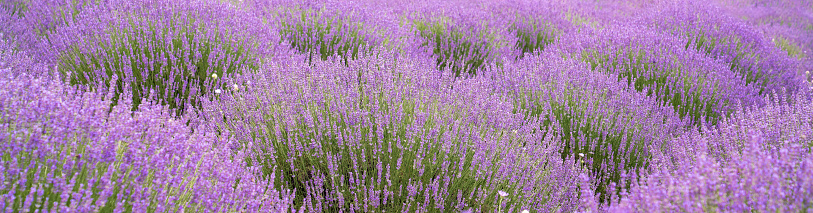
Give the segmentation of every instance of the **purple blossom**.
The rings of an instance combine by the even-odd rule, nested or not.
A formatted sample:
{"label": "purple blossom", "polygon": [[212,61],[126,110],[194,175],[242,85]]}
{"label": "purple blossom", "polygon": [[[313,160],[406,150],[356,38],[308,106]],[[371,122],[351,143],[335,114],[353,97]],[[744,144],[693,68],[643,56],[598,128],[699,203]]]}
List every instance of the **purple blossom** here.
{"label": "purple blossom", "polygon": [[[71,87],[57,79],[4,72],[0,81],[0,112],[3,116],[2,137],[3,155],[14,160],[2,162],[3,174],[3,206],[24,209],[33,208],[56,211],[103,211],[123,208],[129,211],[143,211],[149,209],[160,211],[173,211],[187,208],[213,210],[224,208],[264,211],[283,211],[290,207],[283,204],[290,202],[287,194],[265,189],[261,184],[268,182],[256,178],[256,167],[250,167],[239,161],[241,154],[232,155],[226,145],[236,143],[232,139],[216,137],[212,129],[201,127],[193,132],[185,123],[189,118],[174,120],[163,106],[146,104],[141,110],[131,114],[126,100],[121,106],[110,109],[109,102],[101,99],[106,93],[85,92]],[[29,56],[17,53],[0,59],[6,61]],[[0,49],[6,51],[10,47],[8,42],[1,42]],[[12,67],[13,71],[26,67]],[[44,195],[51,200],[40,200]],[[228,203],[222,200],[235,200]],[[33,64],[31,68],[42,65]]]}

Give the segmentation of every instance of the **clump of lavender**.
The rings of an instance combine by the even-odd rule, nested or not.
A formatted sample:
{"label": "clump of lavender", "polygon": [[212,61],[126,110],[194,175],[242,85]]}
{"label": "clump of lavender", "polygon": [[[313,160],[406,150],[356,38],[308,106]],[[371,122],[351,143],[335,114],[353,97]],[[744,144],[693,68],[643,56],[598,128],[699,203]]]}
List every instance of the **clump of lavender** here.
{"label": "clump of lavender", "polygon": [[653,7],[650,11],[642,12],[640,18],[634,22],[659,30],[663,30],[685,40],[685,49],[694,49],[704,53],[713,58],[726,62],[732,71],[737,72],[747,85],[752,85],[759,90],[761,95],[771,94],[783,91],[793,92],[803,87],[799,70],[799,64],[793,60],[773,45],[769,38],[761,35],[756,29],[729,15],[716,6],[688,1],[679,1],[679,3],[672,3],[666,4],[661,7]]}
{"label": "clump of lavender", "polygon": [[573,41],[563,42],[564,48],[589,64],[592,70],[616,74],[619,82],[624,82],[634,89],[657,99],[660,105],[672,107],[680,116],[695,125],[713,125],[733,111],[736,105],[752,105],[760,102],[759,90],[740,79],[737,73],[732,71],[725,65],[692,50],[686,51],[677,38],[643,29],[617,25],[591,33],[586,33]]}
{"label": "clump of lavender", "polygon": [[482,211],[529,209],[540,211],[564,210],[573,208],[577,195],[571,182],[579,170],[560,159],[542,145],[521,147],[522,142],[528,140],[552,143],[551,139],[536,138],[541,134],[531,134],[522,116],[510,112],[510,102],[494,98],[484,92],[491,87],[486,78],[455,82],[451,73],[425,68],[433,66],[433,61],[394,59],[363,58],[355,61],[347,67],[323,62],[310,66],[291,64],[273,63],[259,75],[246,80],[252,82],[238,95],[223,98],[227,101],[213,110],[228,118],[220,127],[242,134],[237,137],[258,152],[251,159],[252,165],[262,165],[265,172],[276,180],[276,187],[296,189],[295,205],[308,211],[367,211],[380,210],[403,212],[459,211],[470,208]]}
{"label": "clump of lavender", "polygon": [[45,49],[51,48],[51,44],[47,41],[53,36],[51,34],[82,21],[84,17],[90,17],[97,16],[97,10],[91,9],[97,6],[99,1],[83,0],[62,0],[42,1],[13,0],[9,1],[4,1],[2,6],[4,19],[8,20],[3,30],[10,34],[6,36],[13,36],[19,48],[29,51],[36,52],[43,62],[52,60],[51,55],[47,54]]}
{"label": "clump of lavender", "polygon": [[[111,111],[109,101],[102,101],[103,93],[83,92],[54,79],[23,74],[12,76],[6,62],[21,55],[0,58],[0,121],[0,160],[0,209],[9,212],[135,212],[200,211],[235,212],[256,211],[287,211],[291,203],[289,195],[266,189],[264,185],[272,182],[256,178],[257,170],[246,165],[241,154],[232,154],[228,146],[236,141],[218,137],[204,127],[193,132],[185,123],[186,118],[177,120],[169,117],[166,108],[159,105],[144,104],[138,112],[129,113],[129,99],[124,99]],[[10,46],[3,42],[0,49],[6,49]]]}
{"label": "clump of lavender", "polygon": [[672,142],[673,146],[670,153],[664,153],[657,170],[632,190],[628,196],[608,209],[612,212],[643,211],[647,212],[680,211],[727,212],[731,211],[800,212],[810,211],[813,206],[813,179],[810,175],[813,171],[813,156],[810,151],[813,146],[810,140],[813,117],[810,100],[801,96],[796,96],[785,102],[778,102],[774,98],[766,107],[741,110],[721,124],[720,128],[701,134],[696,132],[677,139]]}
{"label": "clump of lavender", "polygon": [[790,53],[794,57],[800,56],[804,72],[813,69],[813,62],[809,56],[813,51],[812,46],[808,45],[813,41],[813,37],[809,36],[809,32],[813,29],[813,18],[810,12],[811,6],[809,1],[776,1],[768,3],[760,4],[753,1],[747,2],[735,2],[724,0],[719,3],[725,10],[729,14],[736,17],[740,17],[747,24],[762,32],[765,38],[769,38],[782,49]]}
{"label": "clump of lavender", "polygon": [[514,32],[517,40],[514,47],[518,49],[523,53],[532,53],[544,50],[545,47],[553,43],[556,39],[556,28],[549,23],[543,20],[537,20],[525,17],[520,17],[518,21],[509,29]]}
{"label": "clump of lavender", "polygon": [[26,11],[27,13],[28,7],[28,5],[23,1],[5,1],[2,3],[0,3],[0,10],[6,11],[6,14],[7,12],[9,16],[16,16],[17,18],[21,18]]}
{"label": "clump of lavender", "polygon": [[526,54],[535,54],[544,50],[560,39],[568,34],[575,33],[580,23],[571,21],[576,15],[571,12],[566,12],[566,8],[572,6],[566,3],[541,1],[514,1],[516,2],[495,3],[492,10],[509,19],[507,29],[508,35],[504,35],[508,41],[514,40],[513,48],[516,49],[515,59],[521,59]]}
{"label": "clump of lavender", "polygon": [[595,191],[602,202],[608,202],[624,188],[628,188],[631,181],[636,179],[639,173],[648,169],[651,149],[661,149],[665,140],[679,133],[685,124],[670,108],[659,106],[655,99],[639,93],[623,83],[617,82],[616,77],[597,72],[593,72],[576,61],[561,58],[557,53],[548,55],[528,57],[515,63],[507,63],[501,75],[505,75],[506,85],[513,85],[508,94],[514,98],[514,109],[517,113],[524,114],[526,120],[537,120],[541,122],[537,130],[552,136],[557,143],[545,145],[558,149],[562,159],[571,159],[587,168],[596,186]]}
{"label": "clump of lavender", "polygon": [[491,63],[495,61],[496,53],[495,38],[489,35],[488,30],[481,26],[471,27],[464,27],[456,26],[448,20],[437,18],[431,19],[425,18],[416,20],[413,24],[419,36],[424,39],[421,46],[430,48],[433,55],[436,59],[438,69],[443,70],[448,69],[457,76],[466,75],[473,75]]}
{"label": "clump of lavender", "polygon": [[718,0],[714,2],[670,1],[558,1],[540,0],[411,2],[403,0],[308,1],[271,0],[7,0],[0,3],[0,108],[0,210],[11,212],[109,212],[290,212],[534,212],[615,211],[678,212],[811,211],[813,118],[808,83],[800,78],[813,67],[810,57],[813,20],[809,1]]}
{"label": "clump of lavender", "polygon": [[[117,104],[124,89],[132,93],[133,110],[137,109],[143,98],[153,96],[155,101],[174,109],[179,115],[189,111],[186,102],[199,107],[199,98],[222,85],[219,78],[226,77],[246,69],[256,69],[258,61],[253,53],[254,45],[246,37],[242,37],[237,33],[229,33],[226,28],[217,26],[228,22],[221,22],[209,16],[199,14],[203,11],[172,4],[156,7],[162,2],[155,2],[155,6],[147,2],[141,2],[145,5],[137,5],[124,11],[108,10],[102,14],[110,17],[86,19],[82,25],[96,25],[91,37],[80,31],[66,33],[80,38],[59,54],[58,71],[73,85],[89,85],[93,89],[115,88],[116,95],[112,97],[113,105]],[[124,88],[124,79],[130,79],[129,88]],[[95,88],[97,82],[104,82],[103,88]],[[122,76],[116,81],[111,81],[113,75]],[[107,2],[103,4],[112,4],[116,2]]]}
{"label": "clump of lavender", "polygon": [[352,16],[345,17],[331,14],[321,10],[303,9],[289,9],[282,13],[280,21],[281,25],[280,29],[280,33],[290,46],[300,52],[308,55],[307,59],[309,63],[313,62],[314,56],[324,61],[333,56],[337,56],[343,63],[348,64],[348,61],[356,59],[361,55],[370,50],[377,43],[369,35],[365,34],[365,30],[360,23],[354,23],[348,20],[352,20]]}
{"label": "clump of lavender", "polygon": [[[12,43],[4,40],[0,40],[0,64],[6,77],[14,77],[19,75],[23,75],[43,77],[48,77],[48,75],[42,75],[43,73],[47,73],[49,69],[43,64],[38,62],[35,58],[28,55],[28,51],[18,49],[13,46],[17,46]],[[2,38],[2,33],[0,33],[0,38]]]}
{"label": "clump of lavender", "polygon": [[792,41],[784,37],[777,37],[779,38],[772,39],[772,40],[777,47],[784,51],[791,57],[801,59],[807,57],[807,56],[800,46],[796,44]]}

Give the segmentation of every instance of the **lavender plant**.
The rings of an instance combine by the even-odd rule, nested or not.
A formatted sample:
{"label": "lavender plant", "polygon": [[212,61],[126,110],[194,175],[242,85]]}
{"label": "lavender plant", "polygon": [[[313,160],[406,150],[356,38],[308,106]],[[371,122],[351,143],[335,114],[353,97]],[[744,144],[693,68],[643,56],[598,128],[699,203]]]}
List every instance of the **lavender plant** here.
{"label": "lavender plant", "polygon": [[1,4],[0,5],[0,9],[4,10],[7,14],[8,12],[10,16],[17,16],[17,19],[18,18],[22,17],[24,13],[28,10],[28,7],[26,3],[22,1],[6,1]]}
{"label": "lavender plant", "polygon": [[[4,76],[0,81],[0,136],[3,149],[0,153],[2,175],[0,184],[0,209],[9,212],[49,211],[54,212],[109,212],[219,211],[224,212],[265,211],[286,211],[290,203],[288,195],[264,188],[268,181],[256,178],[256,169],[246,166],[240,154],[232,155],[227,145],[235,141],[218,137],[202,127],[193,133],[183,120],[176,120],[167,116],[167,110],[163,106],[146,104],[137,112],[130,114],[127,99],[109,113],[109,101],[103,101],[100,96],[112,94],[85,92],[66,85],[59,80],[22,74],[14,76],[8,75],[11,70],[4,63],[9,59],[3,56],[0,60],[0,71]],[[3,43],[2,48],[10,47]]]}
{"label": "lavender plant", "polygon": [[[313,68],[302,66],[287,67],[283,66],[267,71],[266,77],[252,79],[253,85],[246,89],[246,95],[234,97],[235,101],[217,109],[235,118],[221,124],[235,131],[244,132],[243,141],[257,147],[258,155],[250,161],[263,166],[266,173],[276,173],[277,187],[297,189],[295,205],[308,211],[403,211],[414,212],[459,211],[470,208],[488,211],[499,209],[532,209],[547,211],[570,209],[574,204],[566,196],[572,195],[568,176],[576,175],[576,171],[540,146],[522,148],[518,145],[528,138],[539,137],[527,134],[522,117],[505,111],[508,103],[494,100],[479,93],[487,87],[477,87],[473,84],[456,84],[454,90],[440,79],[454,79],[448,71],[443,78],[437,70],[423,70],[432,63],[396,65],[392,60],[378,66],[385,67],[382,71],[365,66],[377,60],[370,58],[357,61],[349,67],[339,67],[322,62]],[[507,194],[500,197],[499,190]],[[290,70],[284,73],[276,70]]]}
{"label": "lavender plant", "polygon": [[600,202],[607,202],[623,188],[628,188],[639,172],[645,171],[649,163],[649,149],[662,149],[664,140],[680,132],[681,128],[685,124],[671,109],[657,105],[655,100],[637,92],[625,84],[616,81],[614,77],[591,71],[575,62],[551,54],[541,57],[530,57],[521,61],[517,64],[506,65],[509,69],[504,73],[517,73],[506,76],[516,87],[508,93],[516,98],[514,102],[515,111],[525,115],[526,120],[539,119],[541,123],[537,130],[544,132],[550,129],[554,130],[550,134],[557,139],[558,144],[548,144],[559,150],[561,159],[572,159],[578,163],[587,167],[596,184],[595,193],[599,194]]}
{"label": "lavender plant", "polygon": [[334,55],[341,59],[343,63],[348,64],[348,61],[356,59],[365,52],[369,51],[371,47],[375,45],[376,40],[370,41],[369,35],[364,35],[364,30],[360,24],[348,21],[341,17],[331,17],[322,11],[315,11],[308,9],[295,10],[288,12],[291,14],[284,14],[281,23],[280,34],[284,36],[291,47],[304,54],[308,54],[307,62],[312,63],[315,56],[322,60],[326,60]]}
{"label": "lavender plant", "polygon": [[[722,60],[729,64],[731,70],[737,72],[747,85],[753,85],[760,90],[760,95],[772,94],[785,89],[795,90],[800,87],[800,78],[797,64],[790,60],[771,44],[769,40],[759,35],[756,30],[729,16],[714,6],[700,5],[687,8],[679,7],[673,4],[668,6],[666,12],[672,15],[664,16],[662,12],[650,12],[644,13],[641,23],[654,28],[671,32],[677,36],[685,39],[685,48],[698,50],[716,59]],[[690,2],[686,4],[695,4]]]}
{"label": "lavender plant", "polygon": [[490,2],[488,8],[496,16],[505,18],[494,20],[486,21],[488,25],[497,28],[506,28],[499,35],[509,43],[513,43],[513,45],[506,45],[515,50],[504,53],[498,55],[513,55],[514,60],[521,59],[526,54],[535,54],[544,50],[565,35],[572,33],[578,32],[578,28],[583,24],[570,20],[577,16],[577,15],[567,9],[570,5],[565,3],[550,1],[511,1],[507,2]]}
{"label": "lavender plant", "polygon": [[613,212],[644,211],[761,211],[800,212],[809,211],[813,206],[811,191],[813,181],[809,174],[813,162],[810,124],[811,117],[810,100],[804,96],[798,95],[784,101],[768,99],[769,104],[762,108],[743,109],[721,124],[721,128],[705,134],[695,133],[676,139],[672,153],[664,153],[660,164],[662,168],[658,170],[619,203],[608,208]]}
{"label": "lavender plant", "polygon": [[420,37],[425,39],[421,46],[431,48],[433,56],[436,57],[437,67],[442,70],[447,69],[451,70],[456,76],[467,75],[473,75],[486,66],[494,61],[495,53],[495,47],[490,44],[495,43],[484,32],[474,31],[468,31],[455,27],[451,24],[443,21],[421,20],[416,20],[414,25]]}
{"label": "lavender plant", "polygon": [[544,21],[539,21],[528,18],[517,18],[520,20],[510,29],[515,32],[517,40],[515,46],[518,49],[523,53],[532,53],[544,50],[544,48],[554,42],[556,38],[556,30],[551,24]]}
{"label": "lavender plant", "polygon": [[691,51],[684,50],[676,39],[659,34],[621,26],[601,31],[595,37],[589,36],[571,44],[578,58],[588,63],[592,70],[616,74],[619,82],[625,82],[634,89],[657,99],[660,105],[672,107],[680,116],[695,125],[713,125],[733,111],[735,105],[750,105],[760,103],[761,99],[758,94],[758,89],[739,79],[738,74],[729,70],[727,66]]}
{"label": "lavender plant", "polygon": [[[4,8],[11,9],[5,11],[9,16],[9,22],[5,30],[12,34],[16,43],[19,43],[18,48],[35,51],[41,56],[42,60],[53,61],[53,55],[45,53],[52,47],[50,42],[53,33],[70,27],[82,21],[84,17],[88,17],[99,16],[99,10],[94,9],[103,1],[93,0],[63,0],[41,1],[17,0],[12,0],[4,3]],[[57,35],[55,39],[60,39]]]}
{"label": "lavender plant", "polygon": [[[110,14],[120,19],[113,23],[100,22],[104,29],[96,36],[84,39],[61,54],[58,66],[60,72],[70,84],[96,86],[95,82],[104,81],[104,88],[116,88],[116,95],[112,97],[112,104],[116,105],[124,88],[124,78],[133,79],[128,89],[132,94],[133,110],[137,109],[144,97],[150,97],[154,91],[156,101],[173,109],[180,115],[188,111],[186,103],[192,103],[192,106],[199,106],[200,97],[222,86],[219,78],[227,77],[244,69],[256,69],[258,63],[253,52],[253,45],[243,38],[218,30],[216,21],[195,15],[195,11],[169,8],[162,11],[148,11],[144,7],[124,14]],[[117,81],[111,82],[112,75],[123,76]]]}
{"label": "lavender plant", "polygon": [[793,57],[800,59],[805,58],[806,56],[800,47],[789,40],[783,37],[779,37],[778,39],[772,39],[772,40],[777,47],[786,52],[787,52],[788,56]]}
{"label": "lavender plant", "polygon": [[[739,17],[749,25],[765,33],[765,37],[772,38],[781,38],[797,44],[808,44],[811,40],[809,34],[813,26],[813,20],[809,15],[810,6],[808,1],[778,1],[762,4],[758,4],[754,2],[746,2],[754,7],[745,7],[740,4],[745,2],[720,1],[720,6],[733,16]],[[811,51],[807,45],[798,46],[802,52]],[[810,65],[809,60],[804,60],[807,61],[806,68],[810,70]],[[778,41],[771,39],[775,42]]]}

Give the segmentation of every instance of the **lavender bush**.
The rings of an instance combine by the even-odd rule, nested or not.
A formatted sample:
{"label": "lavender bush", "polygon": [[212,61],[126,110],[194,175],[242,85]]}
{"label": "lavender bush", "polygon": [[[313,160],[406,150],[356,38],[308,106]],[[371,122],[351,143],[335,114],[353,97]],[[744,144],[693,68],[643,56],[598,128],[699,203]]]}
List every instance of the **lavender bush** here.
{"label": "lavender bush", "polygon": [[347,22],[348,18],[334,17],[327,17],[324,12],[307,10],[301,11],[294,10],[287,14],[282,14],[281,25],[282,35],[287,37],[286,39],[293,48],[303,53],[308,54],[308,61],[312,63],[315,56],[322,60],[326,60],[331,56],[338,55],[345,64],[350,60],[356,59],[361,55],[368,51],[376,43],[371,43],[369,36],[365,37],[363,28],[357,23],[351,23]]}
{"label": "lavender bush", "polygon": [[760,94],[765,95],[781,91],[783,87],[792,91],[799,86],[799,73],[796,69],[797,64],[779,51],[769,40],[762,36],[752,27],[746,26],[743,22],[725,14],[717,7],[697,4],[696,2],[688,1],[666,5],[666,11],[654,11],[645,13],[638,22],[644,25],[656,26],[654,28],[670,32],[686,40],[686,48],[699,50],[716,59],[724,61],[729,64],[731,70],[739,73],[740,77],[750,85],[754,85],[760,89]]}
{"label": "lavender bush", "polygon": [[649,149],[657,149],[662,146],[663,140],[679,133],[685,123],[670,108],[659,106],[655,100],[634,90],[614,77],[591,71],[584,65],[572,60],[562,59],[555,55],[550,55],[543,57],[528,57],[519,63],[506,65],[507,79],[518,87],[509,91],[510,96],[515,97],[515,110],[531,121],[537,119],[541,121],[536,131],[548,132],[560,142],[556,144],[541,144],[545,146],[555,146],[563,160],[571,158],[575,161],[587,167],[597,185],[596,192],[602,194],[601,200],[608,200],[617,189],[608,189],[609,184],[615,182],[630,181],[636,177],[634,174],[647,168],[649,161]]}
{"label": "lavender bush", "polygon": [[679,0],[659,1],[511,0],[393,1],[187,0],[8,0],[0,2],[0,185],[0,210],[7,212],[671,212],[808,212],[813,206],[811,136],[813,7],[810,1],[715,0],[702,2]]}
{"label": "lavender bush", "polygon": [[608,210],[616,212],[643,211],[760,211],[799,212],[810,211],[813,207],[813,180],[810,175],[813,162],[810,139],[811,129],[811,101],[806,97],[793,97],[786,103],[773,101],[764,108],[739,111],[731,118],[722,123],[719,129],[703,135],[695,133],[676,139],[672,152],[663,154],[665,158],[662,162],[664,168],[676,167],[672,169],[658,170],[617,205]]}
{"label": "lavender bush", "polygon": [[578,38],[562,47],[570,50],[576,57],[588,63],[593,71],[617,74],[618,81],[625,82],[634,89],[657,99],[660,105],[670,106],[683,118],[696,125],[713,125],[721,118],[730,113],[736,104],[749,105],[760,103],[759,89],[738,78],[738,74],[724,64],[704,56],[696,51],[682,49],[683,43],[678,39],[635,27],[619,26],[613,29],[601,30],[592,34],[585,33],[585,37]]}
{"label": "lavender bush", "polygon": [[456,76],[467,75],[472,75],[485,66],[491,61],[493,61],[494,47],[490,45],[487,36],[480,32],[475,32],[462,30],[442,21],[415,21],[415,27],[421,37],[427,40],[421,45],[431,48],[432,53],[437,59],[437,65],[439,69],[450,69]]}
{"label": "lavender bush", "polygon": [[[393,63],[393,59],[384,59],[385,63],[376,62],[375,58],[366,58],[345,67],[318,62],[314,68],[303,65],[278,65],[249,81],[253,82],[228,99],[229,103],[213,110],[223,113],[228,121],[221,124],[228,130],[244,132],[241,140],[258,148],[259,154],[248,161],[263,165],[265,173],[275,174],[280,187],[297,189],[296,206],[311,211],[336,211],[344,209],[403,211],[412,212],[461,211],[468,208],[490,211],[498,209],[536,209],[541,210],[570,209],[574,204],[565,196],[574,193],[567,183],[575,171],[560,160],[552,159],[550,153],[541,146],[521,147],[521,142],[541,135],[529,133],[522,116],[510,113],[510,102],[490,99],[488,95],[478,92],[489,89],[483,79],[473,79],[463,82],[453,82],[454,77],[426,67],[432,64],[429,60],[419,63]],[[502,198],[497,191],[507,192]],[[553,143],[540,137],[538,141]],[[295,72],[271,71],[277,69]],[[464,104],[472,101],[478,104]]]}
{"label": "lavender bush", "polygon": [[[251,44],[243,38],[211,28],[219,24],[210,17],[196,15],[197,11],[187,8],[172,8],[181,6],[167,5],[168,9],[160,10],[146,10],[149,8],[134,8],[128,11],[122,11],[114,17],[103,19],[116,20],[112,22],[84,20],[84,25],[95,24],[101,25],[103,31],[74,44],[59,56],[59,70],[71,84],[93,85],[103,80],[105,88],[116,88],[116,95],[112,99],[114,106],[119,99],[118,94],[123,92],[123,79],[132,78],[129,89],[133,94],[133,110],[139,106],[142,98],[150,96],[152,90],[160,103],[176,110],[179,115],[188,110],[185,103],[199,104],[199,96],[213,92],[214,88],[223,86],[219,83],[218,76],[225,77],[245,69],[256,69],[257,60]],[[122,76],[121,81],[111,82],[112,75]]]}
{"label": "lavender bush", "polygon": [[554,26],[544,21],[540,21],[523,17],[518,19],[521,19],[510,29],[516,33],[517,41],[515,45],[522,53],[532,53],[544,50],[544,48],[552,43],[556,40],[556,35],[557,33]]}
{"label": "lavender bush", "polygon": [[[231,155],[228,146],[233,140],[219,137],[211,131],[201,128],[194,132],[180,120],[170,117],[166,108],[156,105],[144,104],[138,112],[130,114],[130,103],[125,100],[111,111],[109,101],[102,101],[99,96],[108,94],[87,92],[68,86],[57,79],[39,78],[24,74],[11,78],[10,71],[21,67],[7,67],[6,62],[25,55],[17,52],[0,59],[4,65],[0,71],[4,76],[0,90],[1,134],[3,150],[0,154],[2,177],[0,209],[7,212],[47,211],[54,212],[160,212],[185,210],[194,211],[286,211],[291,197],[263,187],[270,181],[257,178],[257,169],[247,166],[238,155]],[[8,50],[9,44],[4,42],[1,49]]]}

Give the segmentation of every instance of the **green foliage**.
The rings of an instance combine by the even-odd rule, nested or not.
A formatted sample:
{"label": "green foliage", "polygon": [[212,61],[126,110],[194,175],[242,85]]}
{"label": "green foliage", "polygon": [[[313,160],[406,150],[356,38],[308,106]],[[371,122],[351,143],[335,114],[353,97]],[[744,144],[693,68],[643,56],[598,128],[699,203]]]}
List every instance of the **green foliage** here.
{"label": "green foliage", "polygon": [[[618,81],[624,81],[640,92],[645,92],[647,96],[654,97],[664,106],[670,106],[678,113],[681,118],[689,118],[693,124],[700,124],[704,122],[715,124],[724,116],[714,109],[721,100],[716,97],[719,91],[712,91],[703,96],[702,85],[708,80],[702,77],[694,79],[685,75],[682,66],[668,67],[657,64],[650,60],[644,51],[633,51],[617,51],[613,54],[600,54],[596,52],[582,51],[581,60],[587,62],[592,70],[605,72],[618,75]],[[728,105],[727,101],[723,105]]]}
{"label": "green foliage", "polygon": [[[530,19],[521,18],[521,23],[515,23],[510,29],[518,39],[514,47],[522,51],[520,53],[533,53],[537,51],[542,51],[547,46],[555,41],[556,37],[556,31],[554,27],[543,21],[537,21]],[[521,55],[517,57],[523,57]]]}
{"label": "green foliage", "polygon": [[796,59],[801,59],[806,57],[806,56],[800,47],[789,40],[783,37],[777,37],[779,38],[772,39],[775,45],[779,48],[786,52],[787,52],[788,56],[798,58]]}
{"label": "green foliage", "polygon": [[[223,35],[227,33],[218,33],[219,36],[207,37],[207,29],[189,16],[185,19],[179,18],[171,20],[172,26],[180,26],[179,32],[170,32],[174,29],[162,29],[157,27],[155,19],[146,25],[136,24],[137,20],[130,20],[132,27],[120,30],[110,29],[107,40],[103,37],[85,45],[98,45],[103,53],[88,53],[79,45],[61,54],[58,68],[63,77],[70,73],[66,80],[72,85],[87,85],[93,87],[98,86],[97,82],[103,82],[104,87],[116,87],[112,105],[116,105],[121,94],[125,89],[125,78],[129,78],[128,83],[132,93],[133,110],[138,109],[142,99],[153,96],[163,105],[167,105],[179,115],[187,111],[186,103],[199,107],[201,97],[222,84],[216,76],[225,76],[240,72],[244,69],[257,70],[256,61],[250,53],[251,47],[246,43]],[[118,81],[110,82],[113,75],[119,76]],[[194,89],[198,92],[193,96],[190,92]]]}
{"label": "green foliage", "polygon": [[365,39],[363,26],[358,23],[354,23],[335,17],[332,18],[324,17],[323,13],[319,11],[304,10],[297,12],[292,12],[294,17],[282,22],[282,26],[280,30],[286,41],[295,49],[300,52],[308,55],[308,62],[312,63],[315,56],[317,56],[322,60],[327,60],[332,56],[337,56],[346,64],[351,60],[357,59],[365,50],[369,50],[373,47]]}
{"label": "green foliage", "polygon": [[589,17],[584,17],[580,15],[575,13],[570,12],[565,14],[566,15],[566,19],[568,20],[575,25],[581,25],[588,26],[588,27],[596,29],[596,28],[600,28],[600,26],[598,22],[590,19]]}
{"label": "green foliage", "polygon": [[458,78],[462,73],[474,75],[478,71],[494,60],[495,53],[494,39],[483,32],[474,32],[474,34],[468,34],[444,22],[439,21],[428,23],[425,21],[413,21],[414,27],[418,30],[419,34],[424,40],[423,46],[433,48],[433,53],[437,58],[437,65],[439,69],[450,69]]}

